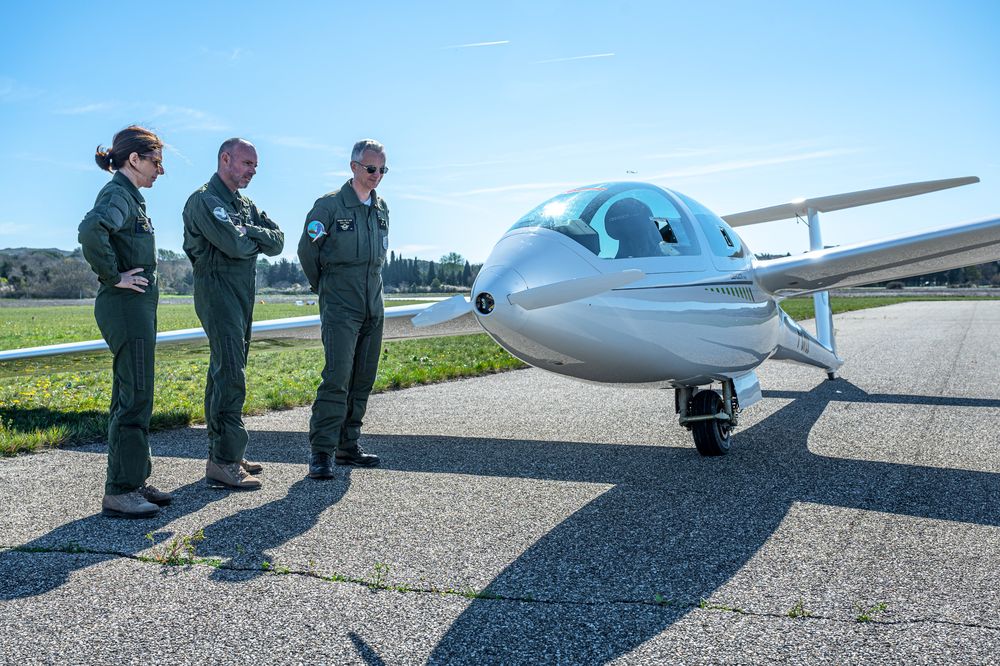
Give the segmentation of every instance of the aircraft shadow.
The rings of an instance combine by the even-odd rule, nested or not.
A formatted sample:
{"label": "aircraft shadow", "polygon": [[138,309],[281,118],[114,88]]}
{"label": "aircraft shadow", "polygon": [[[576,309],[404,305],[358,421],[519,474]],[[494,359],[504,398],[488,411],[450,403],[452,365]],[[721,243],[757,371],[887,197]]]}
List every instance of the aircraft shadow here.
{"label": "aircraft shadow", "polygon": [[[1000,400],[868,394],[844,380],[826,381],[809,392],[767,391],[766,397],[793,400],[766,418],[737,434],[733,453],[717,459],[701,459],[693,448],[430,436],[366,435],[365,446],[384,457],[382,469],[607,484],[612,486],[550,530],[497,575],[483,591],[519,601],[474,600],[456,620],[430,656],[430,662],[519,662],[556,654],[565,662],[603,662],[627,653],[663,631],[736,575],[778,528],[794,502],[804,502],[1000,527],[993,500],[1000,496],[1000,474],[822,456],[808,451],[808,434],[831,402],[997,408]],[[247,556],[247,573],[262,555],[313,528],[322,512],[342,498],[350,486],[349,474],[327,482],[297,481],[281,499],[228,516],[205,528],[206,544],[254,544]],[[129,541],[138,524],[92,516],[62,526],[28,544],[28,548],[73,543]],[[0,555],[0,569],[18,571],[0,587],[0,599],[32,596],[59,587],[74,569],[93,564],[94,558],[67,558],[60,573],[35,581],[25,567],[6,567],[7,553]],[[307,447],[304,433],[252,432],[250,455],[264,462],[306,463]],[[178,490],[174,505],[138,529],[156,532],[172,520],[226,497],[203,488],[200,480]],[[177,445],[158,449],[159,456],[203,458],[204,431],[192,430]],[[553,614],[553,602],[571,611]],[[369,664],[372,656],[356,645]],[[618,603],[648,601],[648,606]]]}
{"label": "aircraft shadow", "polygon": [[[738,432],[734,453],[720,459],[698,459],[693,450],[654,447],[555,444],[556,455],[540,454],[552,444],[456,440],[455,447],[472,447],[471,456],[495,456],[497,448],[512,447],[514,464],[498,473],[536,478],[600,482],[616,485],[574,513],[531,546],[489,584],[486,592],[535,602],[517,603],[476,599],[451,626],[430,657],[429,663],[525,662],[551,655],[569,663],[604,662],[632,651],[667,628],[732,578],[774,533],[794,502],[806,502],[991,526],[1000,525],[992,500],[1000,495],[1000,474],[825,457],[808,451],[808,433],[831,401],[925,403],[919,396],[871,396],[843,380],[821,384],[747,430]],[[372,447],[396,465],[433,472],[438,466],[404,455],[405,442],[382,442]],[[932,398],[930,404],[995,407],[999,401]],[[567,602],[574,618],[563,622],[546,602]],[[616,606],[616,602],[664,600],[663,606]],[[474,465],[492,471],[493,463]]]}

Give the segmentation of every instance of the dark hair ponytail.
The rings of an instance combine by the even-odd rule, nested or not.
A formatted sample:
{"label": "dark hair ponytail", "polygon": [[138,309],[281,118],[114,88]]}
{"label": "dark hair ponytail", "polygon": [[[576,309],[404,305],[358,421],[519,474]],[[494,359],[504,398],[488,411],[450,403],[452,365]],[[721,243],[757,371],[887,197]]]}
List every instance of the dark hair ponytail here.
{"label": "dark hair ponytail", "polygon": [[163,142],[151,131],[138,125],[132,125],[115,134],[111,147],[106,150],[99,144],[95,153],[95,161],[102,170],[109,171],[118,170],[126,164],[130,155],[134,152],[143,155],[147,154],[163,147]]}
{"label": "dark hair ponytail", "polygon": [[103,150],[102,146],[98,145],[95,156],[95,160],[98,166],[103,170],[110,172],[112,171],[113,160],[112,158],[111,149]]}

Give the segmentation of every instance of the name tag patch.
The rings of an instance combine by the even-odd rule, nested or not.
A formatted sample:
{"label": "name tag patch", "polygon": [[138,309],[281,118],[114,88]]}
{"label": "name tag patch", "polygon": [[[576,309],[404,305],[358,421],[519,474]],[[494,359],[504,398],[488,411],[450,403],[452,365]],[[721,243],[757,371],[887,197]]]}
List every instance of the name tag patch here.
{"label": "name tag patch", "polygon": [[335,220],[336,229],[338,232],[355,231],[355,222],[353,218],[339,218]]}
{"label": "name tag patch", "polygon": [[154,234],[154,229],[150,218],[145,219],[137,219],[134,224],[134,233],[149,234]]}

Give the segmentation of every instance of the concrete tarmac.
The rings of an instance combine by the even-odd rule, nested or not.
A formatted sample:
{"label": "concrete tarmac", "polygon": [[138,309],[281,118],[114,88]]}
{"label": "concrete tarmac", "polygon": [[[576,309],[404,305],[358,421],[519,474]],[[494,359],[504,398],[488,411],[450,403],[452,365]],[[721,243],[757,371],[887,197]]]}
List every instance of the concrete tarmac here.
{"label": "concrete tarmac", "polygon": [[[202,427],[155,434],[153,482],[177,497],[155,520],[122,521],[99,516],[107,448],[99,444],[0,461],[0,663],[59,663],[560,663],[695,664],[996,663],[1000,658],[1000,381],[1000,302],[914,302],[836,316],[838,350],[848,362],[835,382],[814,368],[769,361],[759,371],[765,399],[745,412],[729,456],[701,459],[673,414],[673,393],[594,386],[527,370],[376,395],[371,401],[362,444],[384,458],[378,469],[339,469],[335,480],[306,480],[308,408],[252,417],[249,456],[266,464],[261,492],[225,494],[202,484],[207,441]],[[193,565],[164,566],[170,542],[201,531]]]}

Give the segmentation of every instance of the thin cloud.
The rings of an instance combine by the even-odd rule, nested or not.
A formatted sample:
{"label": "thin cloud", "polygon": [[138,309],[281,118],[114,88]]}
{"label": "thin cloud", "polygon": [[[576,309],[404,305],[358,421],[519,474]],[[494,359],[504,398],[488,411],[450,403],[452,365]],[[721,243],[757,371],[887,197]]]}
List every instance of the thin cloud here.
{"label": "thin cloud", "polygon": [[214,50],[206,47],[201,48],[202,53],[213,57],[231,62],[235,62],[248,55],[250,52],[244,49],[237,47],[227,50]]}
{"label": "thin cloud", "polygon": [[712,149],[679,149],[674,151],[663,153],[657,153],[644,155],[642,159],[669,159],[697,157],[724,152],[720,149],[714,148]]}
{"label": "thin cloud", "polygon": [[862,152],[857,149],[832,149],[766,158],[734,160],[690,167],[661,173],[647,178],[652,180],[674,179],[701,176],[731,171],[748,169],[803,161],[823,159]]}
{"label": "thin cloud", "polygon": [[397,193],[392,194],[394,199],[403,199],[430,203],[436,206],[447,206],[459,208],[472,211],[479,213],[487,212],[481,207],[477,206],[461,201],[457,201],[451,198],[408,193]]}
{"label": "thin cloud", "polygon": [[162,119],[163,124],[169,125],[171,130],[176,131],[188,130],[203,131],[226,131],[230,127],[212,114],[196,109],[188,107],[159,104],[153,108],[153,117]]}
{"label": "thin cloud", "polygon": [[494,159],[490,160],[460,163],[451,163],[432,165],[423,165],[403,167],[398,168],[399,172],[430,171],[438,171],[458,169],[465,169],[474,167],[489,166],[513,163],[520,160],[510,159]]}
{"label": "thin cloud", "polygon": [[0,102],[18,102],[36,98],[42,94],[42,90],[25,87],[12,78],[0,76]]}
{"label": "thin cloud", "polygon": [[442,50],[474,48],[494,46],[510,44],[510,40],[499,40],[497,41],[482,42],[453,45],[442,47]]}
{"label": "thin cloud", "polygon": [[278,145],[288,147],[329,152],[343,156],[347,156],[349,151],[343,147],[330,145],[320,142],[308,137],[283,135],[270,135],[263,138],[269,142]]}
{"label": "thin cloud", "polygon": [[114,106],[109,102],[98,102],[79,106],[60,109],[56,110],[55,113],[61,115],[79,115],[107,111],[111,110]]}
{"label": "thin cloud", "polygon": [[0,222],[0,233],[5,234],[13,234],[28,233],[35,230],[31,225],[19,223],[7,222]]}
{"label": "thin cloud", "polygon": [[606,53],[585,55],[550,59],[535,61],[535,64],[542,64],[580,60],[612,57],[617,54],[613,53]]}
{"label": "thin cloud", "polygon": [[164,151],[177,157],[188,165],[193,167],[193,162],[185,155],[181,151],[171,144],[167,143],[168,144],[164,144]]}
{"label": "thin cloud", "polygon": [[330,171],[323,174],[326,177],[340,178],[345,177],[349,177],[353,175],[351,171],[347,170],[337,170],[333,171]]}
{"label": "thin cloud", "polygon": [[477,189],[455,193],[451,196],[457,196],[461,197],[489,194],[519,192],[523,192],[539,190],[561,190],[573,187],[578,183],[568,182],[549,182],[547,183],[524,183]]}
{"label": "thin cloud", "polygon": [[64,170],[77,171],[91,171],[97,169],[96,165],[92,160],[90,163],[59,160],[32,154],[21,153],[14,156],[16,160],[46,165]]}
{"label": "thin cloud", "polygon": [[412,244],[410,245],[405,245],[389,248],[395,252],[397,256],[401,257],[405,254],[413,255],[414,256],[420,253],[426,253],[432,251],[438,251],[440,250],[439,246],[431,245],[426,245]]}

